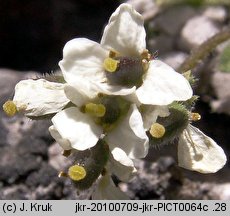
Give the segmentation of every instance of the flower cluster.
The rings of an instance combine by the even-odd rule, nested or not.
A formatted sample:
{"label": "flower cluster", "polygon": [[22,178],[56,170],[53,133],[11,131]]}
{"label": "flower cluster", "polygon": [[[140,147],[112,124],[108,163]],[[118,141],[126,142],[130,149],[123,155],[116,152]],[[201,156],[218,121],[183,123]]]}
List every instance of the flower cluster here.
{"label": "flower cluster", "polygon": [[92,199],[127,199],[126,195],[120,191],[113,182],[112,176],[115,175],[120,181],[129,181],[136,171],[133,160],[143,158],[147,155],[150,146],[160,145],[178,139],[178,164],[182,167],[204,173],[213,173],[222,168],[226,162],[226,157],[222,149],[209,137],[193,126],[191,122],[200,118],[199,114],[192,112],[196,98],[193,94],[191,86],[186,76],[176,72],[169,66],[154,57],[146,48],[144,23],[142,16],[128,4],[121,4],[111,16],[105,29],[100,44],[84,38],[77,38],[70,41],[64,46],[63,57],[59,64],[63,77],[49,81],[47,79],[25,80],[18,83],[15,88],[15,94],[12,101],[7,101],[3,107],[7,115],[13,115],[17,112],[22,112],[27,116],[33,119],[42,118],[51,118],[52,125],[49,129],[51,135],[63,148],[65,156],[69,156],[73,161],[73,165],[65,172],[61,172],[59,176],[68,176],[79,190],[87,189],[97,182],[96,190],[92,194]]}

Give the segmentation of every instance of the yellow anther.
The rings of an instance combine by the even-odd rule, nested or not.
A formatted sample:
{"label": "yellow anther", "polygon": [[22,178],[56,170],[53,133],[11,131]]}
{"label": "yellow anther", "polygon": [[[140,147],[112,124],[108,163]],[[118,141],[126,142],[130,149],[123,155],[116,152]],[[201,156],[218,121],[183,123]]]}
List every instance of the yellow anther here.
{"label": "yellow anther", "polygon": [[60,173],[59,171],[58,177],[68,177],[68,174],[62,171]]}
{"label": "yellow anther", "polygon": [[160,138],[164,136],[165,132],[165,127],[162,125],[158,123],[154,123],[154,125],[153,123],[150,129],[150,133],[152,136],[152,137],[156,138]]}
{"label": "yellow anther", "polygon": [[148,70],[149,66],[149,62],[145,59],[143,59],[142,62],[142,66],[144,71],[146,72]]}
{"label": "yellow anther", "polygon": [[98,117],[103,117],[105,115],[106,109],[104,105],[100,104],[89,103],[85,105],[84,110],[87,113],[93,116]]}
{"label": "yellow anther", "polygon": [[114,72],[116,71],[118,67],[119,61],[111,58],[106,58],[104,61],[103,65],[105,70],[108,72]]}
{"label": "yellow anther", "polygon": [[190,115],[190,119],[193,121],[197,121],[201,119],[201,115],[198,113],[191,113]]}
{"label": "yellow anther", "polygon": [[151,55],[147,49],[145,49],[141,54],[141,58],[143,59],[147,59],[145,60],[150,61],[151,57]]}
{"label": "yellow anther", "polygon": [[10,100],[6,101],[3,105],[3,109],[6,114],[11,117],[15,115],[17,112],[17,108],[14,102]]}
{"label": "yellow anther", "polygon": [[109,51],[109,56],[110,58],[114,58],[119,56],[119,53],[116,52],[112,50]]}
{"label": "yellow anther", "polygon": [[75,181],[79,181],[85,178],[86,174],[86,171],[84,167],[79,165],[74,165],[70,167],[68,171],[68,174],[70,178],[71,179]]}

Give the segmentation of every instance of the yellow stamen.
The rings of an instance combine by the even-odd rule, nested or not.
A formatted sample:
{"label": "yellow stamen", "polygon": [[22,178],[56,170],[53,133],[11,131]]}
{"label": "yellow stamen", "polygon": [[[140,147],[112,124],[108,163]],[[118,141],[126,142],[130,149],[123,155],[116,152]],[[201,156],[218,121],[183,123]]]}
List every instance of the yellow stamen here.
{"label": "yellow stamen", "polygon": [[105,115],[106,109],[104,105],[100,104],[99,104],[90,103],[86,104],[84,108],[86,109],[84,111],[89,114],[96,117],[103,117]]}
{"label": "yellow stamen", "polygon": [[144,71],[146,72],[148,70],[149,66],[149,62],[145,59],[143,59],[142,62],[142,66]]}
{"label": "yellow stamen", "polygon": [[6,114],[11,117],[14,116],[17,112],[17,108],[15,104],[12,100],[10,100],[6,101],[3,105],[3,109]]}
{"label": "yellow stamen", "polygon": [[86,174],[86,171],[84,167],[79,165],[74,165],[70,167],[68,171],[68,174],[71,179],[75,181],[79,181],[85,178]]}
{"label": "yellow stamen", "polygon": [[116,52],[112,50],[110,50],[109,53],[109,57],[112,58],[118,57],[119,53]]}
{"label": "yellow stamen", "polygon": [[143,59],[147,59],[145,60],[150,61],[151,57],[151,55],[147,49],[145,49],[141,54],[141,58]]}
{"label": "yellow stamen", "polygon": [[190,119],[193,121],[197,121],[201,119],[201,115],[198,113],[191,113],[190,115]]}
{"label": "yellow stamen", "polygon": [[68,177],[68,174],[62,171],[60,173],[59,171],[58,177]]}
{"label": "yellow stamen", "polygon": [[119,61],[111,58],[106,58],[104,61],[103,65],[105,70],[108,72],[114,72],[116,71],[118,67]]}
{"label": "yellow stamen", "polygon": [[155,138],[160,138],[164,136],[165,132],[165,127],[162,125],[158,123],[154,123],[154,125],[153,123],[150,129],[150,134]]}

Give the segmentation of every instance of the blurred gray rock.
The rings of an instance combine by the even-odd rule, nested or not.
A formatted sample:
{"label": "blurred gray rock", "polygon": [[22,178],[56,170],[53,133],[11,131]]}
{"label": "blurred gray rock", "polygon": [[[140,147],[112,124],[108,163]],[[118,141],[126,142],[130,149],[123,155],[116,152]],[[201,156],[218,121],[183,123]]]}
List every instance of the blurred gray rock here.
{"label": "blurred gray rock", "polygon": [[214,90],[216,97],[217,98],[211,101],[211,106],[213,111],[219,113],[225,113],[230,115],[230,93],[229,89],[230,83],[230,74],[228,73],[221,72],[217,72],[213,74],[211,82],[212,87]]}
{"label": "blurred gray rock", "polygon": [[219,32],[219,27],[210,19],[204,16],[196,16],[189,20],[188,20],[181,31],[180,40],[178,40],[178,47],[179,47],[184,50],[189,51],[194,48],[197,47],[204,42],[214,35]]}
{"label": "blurred gray rock", "polygon": [[[228,200],[230,195],[230,183],[225,183],[229,178],[229,174],[228,170],[222,171],[218,174],[212,174],[204,176],[201,174],[189,171],[185,171],[184,169],[178,167],[173,158],[169,156],[165,156],[160,158],[154,162],[143,161],[139,160],[134,164],[137,166],[137,175],[128,183],[120,183],[119,185],[122,191],[128,194],[131,199],[150,199],[183,200],[187,200],[196,199],[204,200],[208,199],[213,200]],[[217,178],[222,179],[222,182],[218,182]]]}
{"label": "blurred gray rock", "polygon": [[213,186],[210,192],[210,194],[214,197],[216,197],[216,200],[230,200],[230,183],[223,183],[225,184],[215,185]]}
{"label": "blurred gray rock", "polygon": [[126,2],[130,4],[140,13],[141,13],[144,19],[147,20],[154,18],[159,12],[160,10],[160,8],[156,5],[155,0],[129,0]]}
{"label": "blurred gray rock", "polygon": [[58,143],[55,142],[55,143],[50,146],[48,150],[49,162],[48,160],[49,165],[56,169],[57,170],[62,171],[66,169],[67,167],[71,166],[71,161],[66,157],[62,155],[63,150]]}
{"label": "blurred gray rock", "polygon": [[217,22],[222,23],[226,21],[228,14],[226,8],[222,6],[218,6],[212,7],[214,6],[210,6],[206,8],[205,8],[202,14],[203,15],[212,20]]}
{"label": "blurred gray rock", "polygon": [[161,57],[160,59],[164,62],[169,65],[176,70],[178,69],[187,57],[188,55],[186,53],[182,52],[177,51],[179,52],[171,52],[166,54],[162,56]]}
{"label": "blurred gray rock", "polygon": [[230,73],[218,72],[217,72],[213,74],[211,83],[215,91],[216,95],[218,99],[223,99],[229,97],[230,97],[230,93],[229,89],[230,83]]}
{"label": "blurred gray rock", "polygon": [[174,42],[175,42],[174,38],[164,33],[160,33],[157,35],[155,35],[148,40],[148,48],[151,53],[158,51],[159,55],[160,56],[165,53],[172,51],[174,46]]}
{"label": "blurred gray rock", "polygon": [[175,161],[170,157],[163,157],[157,161],[152,163],[150,162],[138,160],[135,164],[137,168],[137,175],[128,183],[120,183],[121,190],[128,194],[131,199],[167,199],[167,193],[171,193],[171,191],[181,184],[181,179],[180,172],[175,172],[174,167],[175,169]]}
{"label": "blurred gray rock", "polygon": [[183,5],[185,6],[179,6],[170,7],[157,16],[153,21],[158,29],[163,32],[169,34],[167,35],[173,36],[177,35],[180,31],[185,23],[191,18],[196,15],[196,13],[195,9],[189,6]]}

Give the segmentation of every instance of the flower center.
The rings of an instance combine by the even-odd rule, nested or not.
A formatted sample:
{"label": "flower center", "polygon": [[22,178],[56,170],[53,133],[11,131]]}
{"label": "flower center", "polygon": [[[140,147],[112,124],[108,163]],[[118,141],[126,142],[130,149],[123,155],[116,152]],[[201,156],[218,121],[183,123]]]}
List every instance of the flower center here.
{"label": "flower center", "polygon": [[125,116],[128,111],[130,104],[131,103],[127,101],[121,97],[117,96],[115,96],[102,95],[95,100],[94,103],[91,102],[86,104],[81,107],[81,112],[88,114],[92,117],[96,123],[100,125],[107,131],[113,128],[120,119],[124,116]]}
{"label": "flower center", "polygon": [[140,86],[142,83],[142,78],[143,74],[147,71],[148,67],[148,60],[144,58],[120,56],[116,57],[109,57],[105,59],[103,65],[106,73],[106,77],[107,77],[109,83],[113,85],[121,85],[129,87],[134,86]]}

